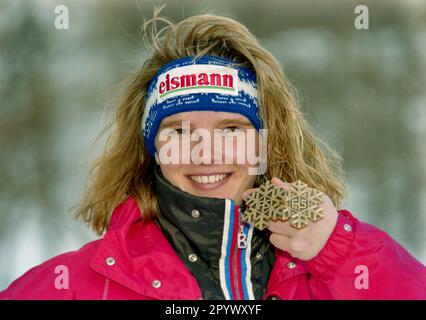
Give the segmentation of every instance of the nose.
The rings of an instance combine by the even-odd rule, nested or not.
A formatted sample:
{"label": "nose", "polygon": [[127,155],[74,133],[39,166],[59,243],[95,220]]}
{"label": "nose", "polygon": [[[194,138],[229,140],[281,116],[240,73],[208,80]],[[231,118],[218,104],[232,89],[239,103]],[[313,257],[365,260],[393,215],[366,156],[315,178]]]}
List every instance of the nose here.
{"label": "nose", "polygon": [[[240,147],[245,145],[245,140],[243,136],[237,138],[231,135],[223,135],[222,130],[211,128],[209,129],[200,129],[194,130],[191,140],[191,159],[194,164],[233,164],[238,152],[244,153],[245,149]],[[242,139],[239,143],[236,139]]]}
{"label": "nose", "polygon": [[191,163],[199,165],[207,165],[216,163],[215,147],[214,130],[213,128],[198,128],[193,131],[190,138],[191,140],[190,146],[191,144],[190,153]]}

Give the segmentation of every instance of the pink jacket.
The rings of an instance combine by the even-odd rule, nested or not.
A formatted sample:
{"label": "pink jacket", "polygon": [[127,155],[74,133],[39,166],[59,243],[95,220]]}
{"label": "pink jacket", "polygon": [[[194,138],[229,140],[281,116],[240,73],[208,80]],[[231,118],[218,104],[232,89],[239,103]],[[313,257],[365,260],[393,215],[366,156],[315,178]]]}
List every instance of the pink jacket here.
{"label": "pink jacket", "polygon": [[[78,250],[59,255],[31,269],[0,293],[0,299],[200,299],[201,292],[196,280],[177,255],[155,222],[142,220],[140,211],[134,199],[129,198],[114,210],[109,228],[103,239],[92,241]],[[271,272],[264,299],[426,299],[426,268],[399,244],[384,232],[355,218],[347,210],[340,210],[336,227],[323,250],[313,259],[306,262],[295,259],[285,252],[277,249],[275,262]]]}

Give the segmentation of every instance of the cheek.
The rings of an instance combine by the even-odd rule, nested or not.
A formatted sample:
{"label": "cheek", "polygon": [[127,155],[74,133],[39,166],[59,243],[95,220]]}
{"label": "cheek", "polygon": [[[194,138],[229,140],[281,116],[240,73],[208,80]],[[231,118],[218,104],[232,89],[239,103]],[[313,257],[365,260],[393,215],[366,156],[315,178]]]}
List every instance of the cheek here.
{"label": "cheek", "polygon": [[179,187],[182,187],[182,183],[183,183],[185,178],[183,174],[182,173],[181,166],[179,165],[175,165],[171,164],[165,165],[160,163],[160,167],[162,175],[172,184]]}
{"label": "cheek", "polygon": [[237,183],[236,187],[235,185],[237,192],[242,192],[246,190],[247,189],[252,188],[254,184],[256,179],[256,175],[249,175],[248,172],[248,166],[244,165],[239,165],[238,168],[238,175],[236,175],[236,180],[237,178],[236,185]]}
{"label": "cheek", "polygon": [[256,166],[258,165],[259,149],[259,135],[256,133],[255,135],[249,134],[245,134],[238,137],[234,137],[232,145],[232,151],[233,163],[247,167],[245,168]]}
{"label": "cheek", "polygon": [[245,140],[248,138],[243,135],[241,136],[227,137],[223,139],[221,143],[222,147],[223,163],[231,163],[236,165],[245,167],[249,166],[249,157],[248,153],[252,151],[248,145],[249,141]]}
{"label": "cheek", "polygon": [[235,178],[230,185],[231,189],[228,191],[231,198],[232,198],[239,204],[241,204],[242,200],[242,193],[246,190],[252,188],[253,188],[255,182],[256,176],[254,176],[248,175],[248,170],[247,168],[243,166],[239,166],[238,174],[235,175]]}
{"label": "cheek", "polygon": [[167,140],[162,140],[156,139],[155,143],[156,153],[157,158],[160,163],[168,165],[171,164],[175,165],[181,163],[180,153],[179,150],[181,150],[179,138],[174,136],[172,137],[168,137]]}

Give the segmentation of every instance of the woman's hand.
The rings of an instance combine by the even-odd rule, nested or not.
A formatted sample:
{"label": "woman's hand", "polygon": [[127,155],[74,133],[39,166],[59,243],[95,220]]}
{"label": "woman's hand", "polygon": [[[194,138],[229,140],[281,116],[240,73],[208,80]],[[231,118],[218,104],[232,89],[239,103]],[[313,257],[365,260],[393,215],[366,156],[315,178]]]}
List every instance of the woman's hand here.
{"label": "woman's hand", "polygon": [[[328,196],[324,195],[324,200],[321,205],[324,213],[324,218],[316,222],[310,222],[307,227],[300,230],[291,227],[289,221],[270,221],[268,228],[272,233],[270,236],[270,240],[273,245],[278,248],[289,253],[292,257],[300,259],[305,261],[313,259],[323,248],[327,242],[337,222],[338,213],[331,200]],[[290,184],[286,183],[275,177],[270,181],[274,184],[288,190],[290,188]],[[258,188],[253,188],[245,191],[242,196],[245,201],[249,193],[256,191]]]}

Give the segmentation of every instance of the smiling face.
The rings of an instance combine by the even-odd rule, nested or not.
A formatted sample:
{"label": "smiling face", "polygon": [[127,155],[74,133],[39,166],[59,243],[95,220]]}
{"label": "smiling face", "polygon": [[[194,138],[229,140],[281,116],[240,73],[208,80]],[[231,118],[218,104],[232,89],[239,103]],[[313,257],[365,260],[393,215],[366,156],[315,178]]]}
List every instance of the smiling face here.
{"label": "smiling face", "polygon": [[[249,168],[256,164],[249,164],[246,152],[249,141],[245,143],[246,147],[242,148],[237,142],[237,136],[248,138],[247,131],[256,129],[246,117],[236,113],[207,111],[195,111],[179,113],[163,119],[160,125],[155,141],[155,145],[162,174],[170,183],[191,194],[198,196],[233,199],[237,204],[241,203],[242,192],[254,186],[256,175],[249,175]],[[206,149],[200,151],[201,163],[192,158],[186,164],[183,160],[182,150],[187,153],[182,146],[182,139],[174,146],[181,149],[178,163],[166,164],[160,150],[165,147],[168,141],[160,138],[161,132],[166,132],[172,129],[176,130],[180,139],[183,135],[202,130],[209,135],[210,140],[211,152],[204,153]],[[220,151],[217,150],[218,146],[215,134],[220,128],[222,134]],[[202,139],[207,139],[203,134],[201,140],[190,142],[189,150],[193,152]],[[254,150],[257,156],[258,150],[258,134],[256,130],[254,145]],[[184,132],[185,128],[183,121],[189,121],[190,132]]]}

